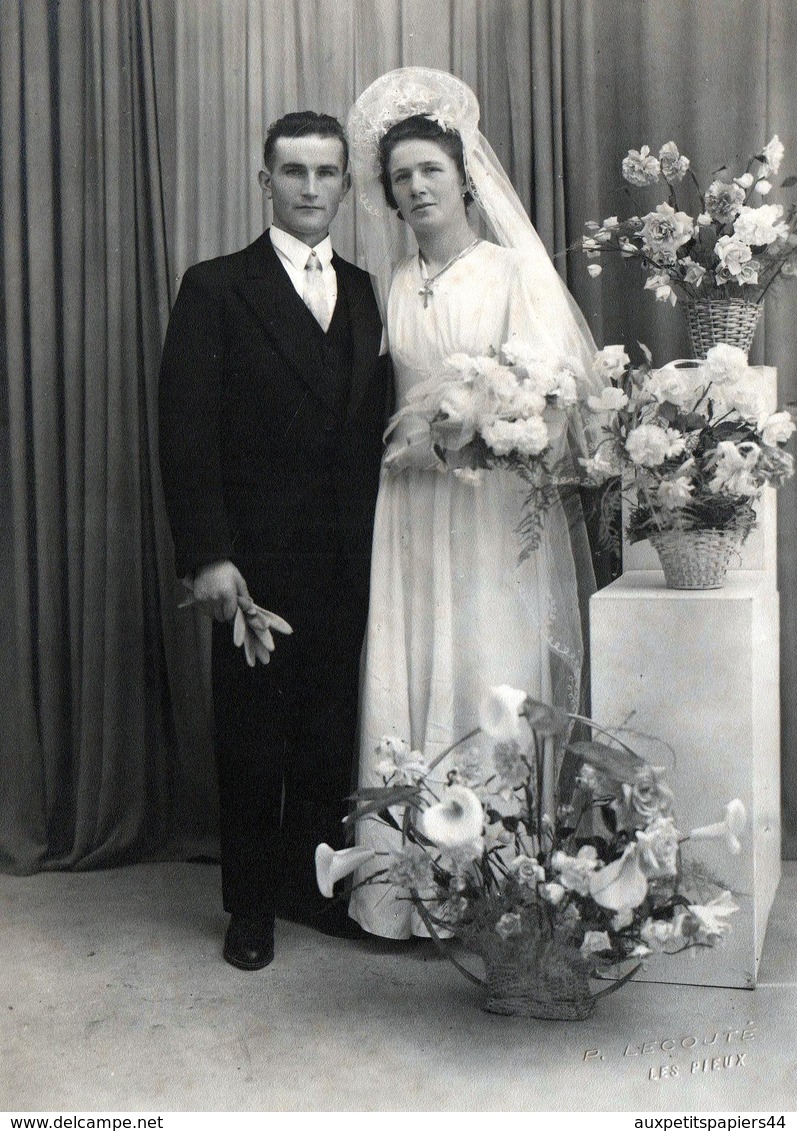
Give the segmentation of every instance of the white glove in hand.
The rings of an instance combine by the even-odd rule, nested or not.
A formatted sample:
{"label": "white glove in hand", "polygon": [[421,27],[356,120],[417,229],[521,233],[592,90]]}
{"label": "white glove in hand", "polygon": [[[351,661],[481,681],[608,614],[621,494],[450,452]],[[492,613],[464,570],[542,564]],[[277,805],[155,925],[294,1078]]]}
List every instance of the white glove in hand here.
{"label": "white glove in hand", "polygon": [[247,662],[251,666],[255,666],[258,659],[264,664],[268,663],[275,646],[272,630],[285,634],[292,634],[292,628],[284,619],[273,613],[257,606],[249,599],[240,597],[233,624],[233,638],[236,646],[243,646]]}
{"label": "white glove in hand", "polygon": [[[285,634],[292,634],[292,627],[281,617],[256,605],[249,595],[241,578],[243,592],[239,591],[236,598],[237,602],[233,618],[233,638],[236,646],[243,646],[247,662],[252,667],[259,658],[264,665],[269,662],[271,653],[275,647],[272,630]],[[177,607],[182,608],[195,605],[216,619],[230,619],[218,615],[213,604],[196,596],[192,582],[188,579],[183,579],[183,584],[189,592],[189,596]]]}

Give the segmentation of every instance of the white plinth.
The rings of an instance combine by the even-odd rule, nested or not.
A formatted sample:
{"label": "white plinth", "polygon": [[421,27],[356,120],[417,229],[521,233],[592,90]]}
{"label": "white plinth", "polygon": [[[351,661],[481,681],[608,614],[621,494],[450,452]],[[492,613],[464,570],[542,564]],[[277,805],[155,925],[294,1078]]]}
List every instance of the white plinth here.
{"label": "white plinth", "polygon": [[[729,569],[736,571],[763,571],[768,575],[772,586],[776,585],[777,562],[776,491],[767,487],[756,507],[757,525],[746,540],[739,555],[732,558]],[[648,540],[631,544],[623,537],[623,572],[661,569],[658,556]],[[777,370],[773,367],[752,367],[752,372],[761,385],[764,399],[764,410],[771,413],[777,410]],[[624,500],[623,509],[625,530],[628,508]]]}
{"label": "white plinth", "polygon": [[732,917],[733,931],[722,945],[654,959],[643,980],[714,986],[753,987],[768,917],[780,875],[780,812],[778,594],[766,573],[732,572],[724,589],[705,592],[667,590],[660,571],[629,572],[591,598],[592,717],[603,726],[627,726],[659,741],[634,740],[631,744],[650,760],[667,766],[668,779],[676,795],[676,823],[681,832],[722,819],[727,801],[739,796],[747,808],[749,821],[740,856],[731,857],[717,841],[701,841],[685,847],[691,857],[703,863],[719,883],[733,891],[741,910]]}

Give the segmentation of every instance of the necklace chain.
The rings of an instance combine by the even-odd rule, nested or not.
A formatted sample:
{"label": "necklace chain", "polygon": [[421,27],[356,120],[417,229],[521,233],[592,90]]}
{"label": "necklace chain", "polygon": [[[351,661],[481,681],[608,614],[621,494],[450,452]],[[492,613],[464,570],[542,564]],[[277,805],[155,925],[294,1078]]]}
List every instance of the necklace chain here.
{"label": "necklace chain", "polygon": [[482,241],[477,237],[467,246],[454,255],[441,269],[432,276],[426,274],[426,264],[419,249],[418,256],[423,286],[418,293],[423,299],[424,308],[428,307],[429,300],[434,296],[433,287],[437,280],[457,262],[477,246]]}

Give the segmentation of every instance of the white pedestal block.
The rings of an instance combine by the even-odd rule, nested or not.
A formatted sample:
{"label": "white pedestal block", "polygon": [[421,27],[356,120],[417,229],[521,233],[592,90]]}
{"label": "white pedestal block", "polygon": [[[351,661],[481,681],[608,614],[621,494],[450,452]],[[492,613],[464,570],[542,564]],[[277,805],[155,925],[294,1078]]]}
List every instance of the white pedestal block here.
{"label": "white pedestal block", "polygon": [[[767,487],[756,507],[757,525],[746,540],[739,555],[732,558],[729,569],[739,571],[763,571],[768,575],[772,586],[776,585],[777,562],[776,491]],[[623,572],[661,569],[657,554],[648,540],[631,544],[623,537]],[[765,411],[774,412],[777,408],[777,370],[773,367],[753,367],[753,371],[763,390]],[[624,501],[623,508],[625,530],[628,508]]]}
{"label": "white pedestal block", "polygon": [[753,987],[769,912],[780,877],[780,811],[778,594],[766,572],[730,572],[725,589],[703,592],[667,590],[661,571],[630,572],[591,598],[592,716],[601,726],[630,728],[629,744],[654,764],[664,765],[676,799],[676,825],[682,832],[723,819],[726,803],[739,796],[749,815],[740,856],[730,856],[718,840],[685,844],[683,851],[732,892],[741,908],[731,919],[733,931],[716,947],[652,959],[642,980],[713,986]]}

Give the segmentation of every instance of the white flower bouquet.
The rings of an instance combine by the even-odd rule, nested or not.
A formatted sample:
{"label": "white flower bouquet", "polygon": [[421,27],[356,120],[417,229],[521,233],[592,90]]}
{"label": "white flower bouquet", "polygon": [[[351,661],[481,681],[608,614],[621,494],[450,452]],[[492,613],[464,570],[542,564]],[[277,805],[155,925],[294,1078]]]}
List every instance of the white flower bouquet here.
{"label": "white flower bouquet", "polygon": [[[322,844],[316,852],[320,891],[332,897],[334,882],[359,868],[360,884],[391,884],[403,890],[438,945],[465,975],[487,987],[486,1009],[507,1014],[576,1019],[589,1016],[597,998],[627,982],[651,954],[712,946],[729,931],[729,916],[738,909],[730,893],[708,879],[703,868],[688,861],[685,844],[718,837],[736,855],[747,815],[740,799],[731,801],[722,820],[684,834],[676,826],[673,796],[659,767],[652,766],[620,739],[587,720],[547,706],[510,687],[494,687],[481,706],[481,726],[431,762],[393,736],[381,742],[383,786],[359,791],[354,821],[380,820],[402,834],[399,848],[387,854],[360,847],[336,852]],[[546,810],[545,763],[553,746],[558,765],[566,748],[571,759],[569,789],[554,789],[550,812]],[[484,960],[485,983],[454,954],[453,942]],[[571,741],[571,728],[576,721],[610,740]],[[466,746],[480,732],[491,758]],[[617,979],[596,992],[589,979],[607,974]],[[447,755],[450,767],[443,783],[432,772]]]}
{"label": "white flower bouquet", "polygon": [[[600,483],[614,476],[624,476],[631,505],[627,534],[632,542],[670,531],[735,531],[745,538],[754,524],[753,505],[766,485],[779,486],[793,473],[793,457],[783,449],[796,427],[789,411],[766,412],[760,384],[741,349],[723,344],[712,347],[704,361],[676,361],[655,370],[648,350],[644,364],[634,367],[622,346],[610,346],[599,352],[594,365],[609,382],[598,397],[589,397],[586,408],[602,423],[603,435],[592,458],[582,461],[590,481]],[[620,507],[615,495],[608,522],[611,527]]]}
{"label": "white flower bouquet", "polygon": [[483,470],[500,467],[510,469],[520,476],[527,488],[519,530],[522,542],[521,561],[538,546],[545,513],[555,498],[559,487],[573,480],[573,471],[561,457],[569,413],[577,403],[580,374],[576,365],[513,337],[492,356],[474,356],[463,353],[453,354],[443,362],[443,372],[411,390],[405,407],[392,418],[391,429],[404,419],[419,420],[430,429],[432,445],[443,468],[464,479],[478,480]]}
{"label": "white flower bouquet", "polygon": [[[594,278],[602,272],[598,260],[607,252],[617,252],[622,258],[639,260],[645,277],[644,289],[652,291],[658,301],[674,304],[679,301],[738,298],[759,305],[778,275],[797,275],[797,206],[765,203],[783,159],[784,148],[776,134],[760,153],[750,158],[743,172],[736,176],[726,167],[718,170],[708,188],[702,191],[688,158],[680,154],[674,142],[667,142],[655,157],[647,146],[629,152],[622,162],[622,175],[628,183],[641,188],[661,184],[667,187],[667,199],[649,212],[624,219],[612,215],[601,223],[589,221],[581,247],[591,261],[587,269]],[[789,176],[781,184],[782,189],[795,186],[797,178]]]}

